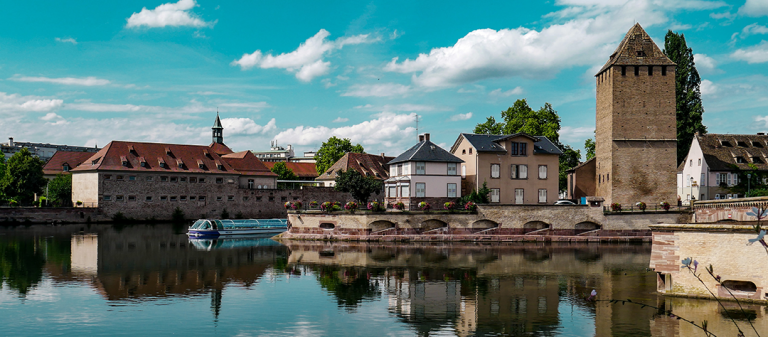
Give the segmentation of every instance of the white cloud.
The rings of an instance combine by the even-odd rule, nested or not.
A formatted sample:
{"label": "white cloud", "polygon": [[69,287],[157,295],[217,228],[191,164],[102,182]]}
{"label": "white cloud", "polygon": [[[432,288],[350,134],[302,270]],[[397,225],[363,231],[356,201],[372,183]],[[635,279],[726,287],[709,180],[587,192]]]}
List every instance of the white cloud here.
{"label": "white cloud", "polygon": [[618,1],[578,1],[559,1],[558,4],[572,6],[546,16],[564,22],[553,24],[538,31],[524,27],[497,30],[489,29],[479,29],[471,32],[457,41],[453,46],[436,48],[415,58],[401,61],[396,57],[384,67],[386,71],[412,74],[413,83],[426,87],[447,87],[489,78],[517,76],[535,78],[552,75],[563,69],[578,66],[589,66],[605,62],[617,44],[624,37],[623,33],[636,22],[641,22],[646,28],[667,22],[666,12],[670,10],[711,8],[723,6],[723,2],[695,1],[691,2],[679,1],[634,0]]}
{"label": "white cloud", "polygon": [[738,49],[731,54],[731,58],[732,57],[739,60],[745,61],[751,64],[768,62],[768,41],[763,40],[760,44],[750,47],[746,48]]}
{"label": "white cloud", "polygon": [[4,92],[0,92],[0,113],[5,112],[12,112],[16,111],[21,112],[38,112],[51,111],[60,108],[64,101],[60,99],[52,99],[33,96],[22,96],[18,94],[7,94]]}
{"label": "white cloud", "polygon": [[410,112],[437,111],[449,111],[454,110],[450,107],[415,104],[404,103],[406,104],[400,104],[392,105],[388,104],[381,106],[376,106],[369,104],[353,107],[356,109],[362,109],[370,111],[401,112],[399,111]]}
{"label": "white cloud", "polygon": [[719,87],[712,82],[708,80],[705,79],[701,81],[700,89],[702,96],[708,96],[712,95],[717,94]]}
{"label": "white cloud", "polygon": [[66,43],[70,43],[76,45],[77,45],[77,43],[76,39],[72,38],[61,38],[57,37],[54,39],[58,42]]}
{"label": "white cloud", "polygon": [[743,6],[739,8],[738,13],[740,15],[754,17],[756,17],[768,15],[768,1],[762,0],[747,0]]}
{"label": "white cloud", "polygon": [[256,124],[251,118],[223,118],[221,121],[227,135],[245,135],[264,134],[276,130],[276,121],[274,117],[264,126]]}
{"label": "white cloud", "polygon": [[732,20],[736,17],[736,13],[724,12],[722,13],[711,13],[709,16],[714,19],[721,19]]}
{"label": "white cloud", "polygon": [[331,122],[336,123],[343,123],[349,121],[349,119],[347,118],[337,117],[336,119]]}
{"label": "white cloud", "polygon": [[121,104],[97,103],[86,101],[65,104],[63,108],[69,110],[75,110],[93,112],[138,112],[161,113],[195,113],[210,112],[218,110],[223,112],[232,111],[240,111],[257,112],[270,106],[265,102],[216,102],[204,104],[192,99],[186,106],[178,107],[153,106],[145,105]]}
{"label": "white cloud", "polygon": [[733,37],[737,36],[738,35],[743,39],[744,39],[751,35],[764,34],[768,34],[768,27],[760,25],[756,23],[755,23],[748,25],[743,28],[741,33],[734,33]]}
{"label": "white cloud", "polygon": [[133,28],[143,27],[156,28],[170,26],[180,26],[201,27],[212,26],[216,22],[207,22],[201,19],[191,12],[191,9],[197,6],[195,0],[180,0],[176,3],[167,3],[157,6],[154,10],[149,10],[145,7],[138,13],[133,13],[127,20],[126,28]]}
{"label": "white cloud", "polygon": [[714,59],[710,57],[705,54],[694,54],[694,62],[697,68],[702,69],[707,71],[711,71],[715,69],[716,67],[716,63]]}
{"label": "white cloud", "polygon": [[322,60],[324,56],[331,51],[343,48],[343,46],[348,45],[374,42],[380,39],[373,39],[367,34],[353,36],[340,38],[334,41],[327,41],[326,38],[331,34],[323,28],[317,33],[308,39],[295,50],[289,53],[283,53],[275,56],[271,54],[264,54],[261,50],[257,50],[250,54],[245,54],[239,59],[232,62],[231,65],[236,66],[240,66],[242,70],[247,70],[257,66],[263,69],[274,68],[284,69],[295,74],[296,78],[304,82],[310,82],[313,78],[327,74],[330,70],[331,62]]}
{"label": "white cloud", "polygon": [[523,93],[523,88],[519,86],[515,88],[507,91],[502,91],[502,89],[500,88],[494,90],[489,93],[490,96],[504,97],[508,97],[514,95],[519,95]]}
{"label": "white cloud", "polygon": [[765,125],[764,127],[768,128],[768,116],[755,116],[755,121],[762,121],[766,124]]}
{"label": "white cloud", "polygon": [[451,116],[449,120],[452,121],[460,121],[469,120],[471,117],[472,119],[473,113],[471,112],[467,112],[469,113],[462,114],[458,114]]}
{"label": "white cloud", "polygon": [[93,77],[77,78],[72,77],[58,78],[40,77],[18,76],[19,75],[9,78],[10,80],[26,82],[39,82],[60,84],[67,85],[95,86],[107,85],[111,83],[109,80]]}
{"label": "white cloud", "polygon": [[68,122],[61,116],[53,112],[48,113],[39,119],[48,122],[45,124],[50,125],[59,125],[68,124]]}
{"label": "white cloud", "polygon": [[375,84],[371,85],[367,84],[359,84],[353,85],[341,96],[368,97],[378,97],[401,96],[407,95],[411,89],[411,87],[405,85],[393,83],[383,83],[381,84]]}
{"label": "white cloud", "polygon": [[290,143],[296,145],[305,145],[318,146],[332,136],[343,138],[348,138],[354,143],[361,143],[369,153],[377,153],[372,150],[393,150],[402,148],[411,143],[415,142],[415,113],[405,114],[382,113],[377,115],[375,119],[349,126],[344,126],[336,128],[331,128],[323,126],[300,126],[282,131],[274,138],[282,143]]}
{"label": "white cloud", "polygon": [[579,127],[563,126],[560,131],[560,138],[562,142],[567,143],[572,143],[583,144],[583,141],[589,138],[593,138],[594,136],[595,127]]}

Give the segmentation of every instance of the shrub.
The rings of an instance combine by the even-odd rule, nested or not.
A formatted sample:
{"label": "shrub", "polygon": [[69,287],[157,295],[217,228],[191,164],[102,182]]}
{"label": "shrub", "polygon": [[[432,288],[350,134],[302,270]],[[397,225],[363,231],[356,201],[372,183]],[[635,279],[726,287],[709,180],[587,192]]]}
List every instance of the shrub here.
{"label": "shrub", "polygon": [[405,206],[403,202],[397,202],[393,204],[393,208],[394,208],[398,210],[404,210]]}
{"label": "shrub", "polygon": [[637,207],[637,208],[644,212],[646,210],[647,206],[644,202],[640,201],[642,202],[638,202],[635,204]]}
{"label": "shrub", "polygon": [[124,223],[128,221],[129,219],[121,212],[116,212],[112,217],[112,221],[116,223]]}
{"label": "shrub", "polygon": [[222,219],[229,219],[230,217],[230,215],[226,209],[224,209],[221,214],[220,217]]}
{"label": "shrub", "polygon": [[471,201],[469,201],[464,205],[464,209],[469,211],[471,212],[475,212],[477,209],[477,204]]}
{"label": "shrub", "polygon": [[83,202],[79,200],[77,202],[76,200],[76,205],[78,206],[82,206],[83,204]]}
{"label": "shrub", "polygon": [[235,216],[236,219],[244,219],[244,214],[240,211],[238,211]]}
{"label": "shrub", "polygon": [[620,212],[622,211],[622,207],[621,204],[617,203],[612,203],[610,206],[612,211],[615,212]]}
{"label": "shrub", "polygon": [[665,211],[669,211],[670,207],[670,204],[668,202],[664,201],[660,203],[660,205]]}
{"label": "shrub", "polygon": [[456,207],[456,203],[454,202],[448,201],[450,202],[445,202],[444,206],[445,208],[446,209],[450,211],[454,210]]}
{"label": "shrub", "polygon": [[176,207],[172,214],[172,221],[177,224],[185,222],[185,215],[183,211],[178,207]]}
{"label": "shrub", "polygon": [[425,201],[423,201],[418,204],[418,205],[421,210],[425,211],[429,211],[431,208],[430,204]]}
{"label": "shrub", "polygon": [[39,203],[38,207],[43,207],[46,203],[47,198],[43,196],[41,196],[38,201]]}

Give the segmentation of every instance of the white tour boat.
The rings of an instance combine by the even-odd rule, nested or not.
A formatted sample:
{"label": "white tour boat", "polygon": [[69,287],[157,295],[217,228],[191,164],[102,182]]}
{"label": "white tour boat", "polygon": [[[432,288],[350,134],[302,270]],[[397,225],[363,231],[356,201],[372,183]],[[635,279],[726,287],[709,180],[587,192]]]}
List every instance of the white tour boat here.
{"label": "white tour boat", "polygon": [[201,219],[196,221],[193,225],[189,227],[187,235],[191,237],[213,237],[237,235],[272,234],[278,234],[287,230],[287,219],[249,219],[227,220]]}

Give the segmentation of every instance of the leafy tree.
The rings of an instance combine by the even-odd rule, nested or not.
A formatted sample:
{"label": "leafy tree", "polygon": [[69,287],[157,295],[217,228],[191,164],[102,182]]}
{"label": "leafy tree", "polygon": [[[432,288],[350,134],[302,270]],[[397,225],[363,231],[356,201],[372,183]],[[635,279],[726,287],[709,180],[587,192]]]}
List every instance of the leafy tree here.
{"label": "leafy tree", "polygon": [[277,174],[279,180],[298,180],[298,176],[290,169],[289,169],[284,162],[276,162],[271,169],[272,172]]}
{"label": "leafy tree", "polygon": [[487,182],[484,181],[482,187],[478,190],[474,190],[469,194],[464,196],[459,199],[460,207],[464,207],[467,202],[471,201],[477,204],[485,204],[489,203],[489,196],[490,190],[487,186]]}
{"label": "leafy tree", "polygon": [[371,177],[367,177],[353,169],[350,169],[339,174],[335,179],[335,190],[349,193],[357,200],[363,204],[367,204],[368,198],[373,194],[379,194],[383,189],[383,184],[382,182]]}
{"label": "leafy tree", "polygon": [[677,130],[677,164],[681,163],[687,155],[695,133],[705,134],[708,130],[702,123],[702,116],[704,111],[701,99],[700,85],[701,79],[695,66],[693,50],[688,47],[683,34],[674,33],[670,29],[665,37],[665,43],[664,54],[677,64],[675,75],[676,85],[676,108]]}
{"label": "leafy tree", "polygon": [[500,112],[503,121],[497,122],[494,117],[488,117],[485,123],[479,124],[474,128],[474,133],[481,134],[511,134],[522,132],[535,136],[545,136],[557,146],[564,154],[559,157],[559,188],[561,191],[567,189],[567,177],[566,170],[578,165],[581,152],[559,142],[559,132],[561,128],[559,115],[553,108],[551,104],[547,103],[538,110],[533,110],[527,103],[526,99],[518,99],[514,104],[505,111]]}
{"label": "leafy tree", "polygon": [[33,202],[35,193],[40,194],[47,181],[43,176],[43,168],[44,164],[39,158],[32,156],[28,149],[24,148],[15,154],[6,162],[6,171],[5,175],[0,182],[0,187],[7,198],[14,198],[22,204],[30,204]]}
{"label": "leafy tree", "polygon": [[595,157],[595,145],[596,145],[594,140],[590,138],[585,141],[586,160],[589,160]]}
{"label": "leafy tree", "polygon": [[72,176],[68,174],[59,174],[48,183],[48,194],[49,202],[56,206],[63,207],[68,207],[72,206]]}
{"label": "leafy tree", "polygon": [[321,174],[324,172],[347,153],[364,153],[364,149],[360,144],[352,145],[351,141],[347,138],[341,139],[334,136],[323,143],[315,155],[317,174]]}

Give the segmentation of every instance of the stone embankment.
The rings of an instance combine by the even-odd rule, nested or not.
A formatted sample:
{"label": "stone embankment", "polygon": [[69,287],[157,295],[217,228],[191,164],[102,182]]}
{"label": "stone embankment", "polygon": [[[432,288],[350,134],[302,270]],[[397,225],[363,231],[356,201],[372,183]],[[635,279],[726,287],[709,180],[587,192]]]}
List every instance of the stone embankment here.
{"label": "stone embankment", "polygon": [[40,224],[63,223],[77,223],[110,221],[98,208],[86,208],[78,207],[56,208],[18,207],[0,207],[0,225],[5,224]]}
{"label": "stone embankment", "polygon": [[305,240],[336,240],[389,242],[394,241],[515,241],[604,242],[651,241],[650,225],[664,223],[690,223],[690,212],[654,212],[605,214],[600,208],[583,206],[521,205],[479,206],[476,214],[436,212],[403,212],[391,211],[382,213],[360,212],[353,214],[339,212],[323,213],[318,211],[288,212],[290,230],[282,235],[282,239]]}

